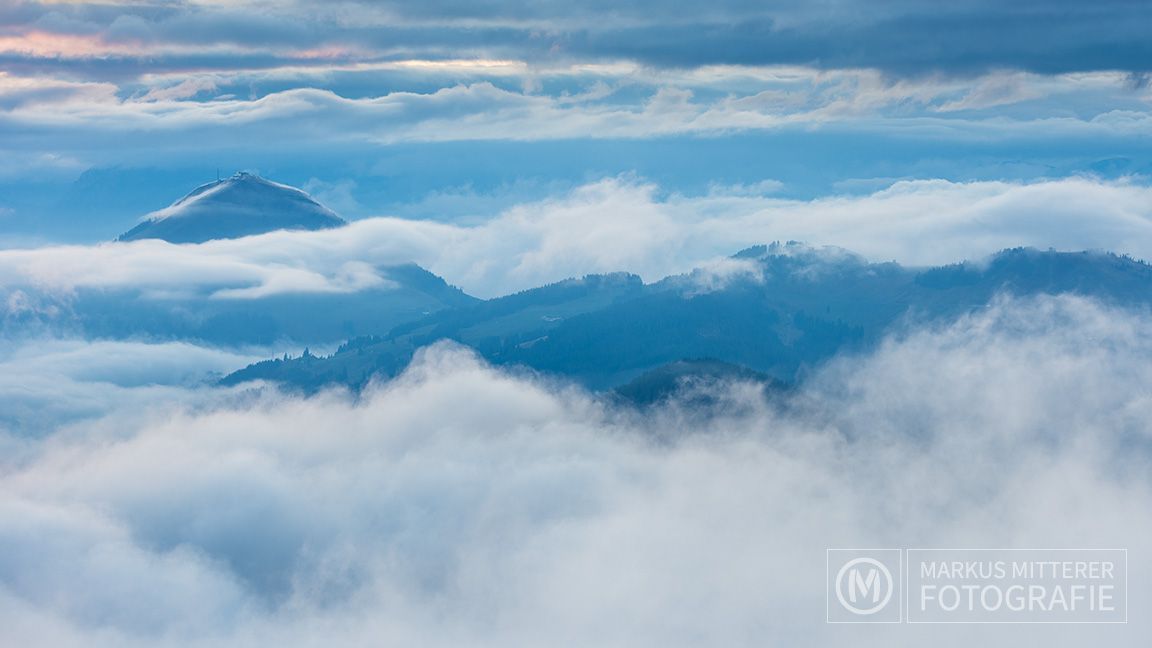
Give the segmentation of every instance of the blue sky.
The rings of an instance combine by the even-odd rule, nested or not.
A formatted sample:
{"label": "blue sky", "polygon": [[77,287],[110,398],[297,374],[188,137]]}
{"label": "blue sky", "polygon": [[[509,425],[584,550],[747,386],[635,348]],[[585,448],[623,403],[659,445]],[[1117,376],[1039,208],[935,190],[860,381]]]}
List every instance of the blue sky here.
{"label": "blue sky", "polygon": [[1152,9],[1146,2],[928,2],[885,1],[659,3],[465,2],[254,2],[113,0],[97,2],[8,2],[0,15],[0,243],[105,240],[214,175],[245,168],[305,188],[351,219],[384,214],[450,221],[484,220],[518,204],[554,196],[606,178],[635,177],[669,194],[702,195],[718,184],[770,187],[775,196],[804,199],[876,191],[900,179],[1028,180],[1090,174],[1109,179],[1150,172]]}

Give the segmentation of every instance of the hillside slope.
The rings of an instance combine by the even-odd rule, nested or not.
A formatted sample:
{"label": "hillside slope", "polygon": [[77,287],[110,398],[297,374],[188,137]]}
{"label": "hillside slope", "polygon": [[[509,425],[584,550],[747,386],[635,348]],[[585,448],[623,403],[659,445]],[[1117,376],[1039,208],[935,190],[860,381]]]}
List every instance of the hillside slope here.
{"label": "hillside slope", "polygon": [[1152,305],[1152,267],[1130,258],[1095,252],[1069,253],[1023,249],[1006,250],[981,263],[966,263],[929,269],[909,268],[893,263],[869,263],[847,251],[790,244],[752,247],[734,256],[725,274],[701,270],[646,285],[630,274],[591,276],[439,313],[400,326],[385,335],[352,339],[331,357],[268,361],[252,365],[225,378],[228,385],[261,378],[312,391],[333,383],[359,387],[375,376],[390,377],[404,368],[417,348],[445,338],[467,345],[495,364],[523,366],[573,379],[593,389],[608,389],[624,384],[653,369],[682,360],[706,358],[747,368],[788,384],[803,378],[810,370],[838,353],[868,349],[900,323],[946,320],[989,305],[999,293],[1023,296],[1075,293],[1131,307]]}

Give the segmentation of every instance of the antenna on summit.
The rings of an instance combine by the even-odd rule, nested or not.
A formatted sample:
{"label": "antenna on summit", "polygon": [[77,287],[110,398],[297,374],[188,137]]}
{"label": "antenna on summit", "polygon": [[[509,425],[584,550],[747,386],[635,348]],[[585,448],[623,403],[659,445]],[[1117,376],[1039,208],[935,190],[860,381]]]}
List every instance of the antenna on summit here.
{"label": "antenna on summit", "polygon": [[221,182],[219,181],[221,180],[219,167],[217,167],[216,172],[217,178],[217,182]]}

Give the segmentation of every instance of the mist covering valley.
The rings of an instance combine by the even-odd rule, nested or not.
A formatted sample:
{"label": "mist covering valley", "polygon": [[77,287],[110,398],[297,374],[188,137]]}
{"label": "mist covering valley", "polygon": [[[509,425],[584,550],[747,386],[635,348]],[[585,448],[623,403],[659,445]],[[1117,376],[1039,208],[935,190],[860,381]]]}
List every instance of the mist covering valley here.
{"label": "mist covering valley", "polygon": [[[769,633],[775,643],[833,643],[851,635],[808,619],[823,599],[819,546],[955,545],[1140,545],[1152,528],[1149,466],[1152,368],[1152,269],[1128,255],[1015,248],[973,260],[929,267],[873,262],[845,249],[791,242],[755,246],[653,282],[628,272],[584,275],[484,301],[414,264],[373,264],[351,281],[338,273],[356,260],[302,253],[340,228],[175,245],[158,239],[101,244],[72,251],[134,268],[134,282],[102,265],[105,275],[27,272],[56,249],[0,252],[0,264],[25,279],[8,287],[3,366],[3,614],[8,636],[33,645],[287,645],[391,643],[430,645],[677,645],[689,636],[712,645],[750,645],[749,633]],[[988,629],[975,626],[950,634],[921,630],[915,636],[945,646],[987,640]],[[1050,645],[1081,645],[1085,633],[1043,631]],[[242,249],[245,263],[196,271]],[[1135,634],[1109,630],[1112,645],[1141,645]],[[881,632],[866,641],[885,646],[896,635]],[[1132,573],[1147,573],[1148,562],[1137,553]],[[284,268],[285,250],[297,250],[293,269]],[[282,277],[318,277],[288,286]]]}
{"label": "mist covering valley", "polygon": [[[0,648],[415,647],[1119,647],[1146,648],[1152,569],[1152,4],[1120,0],[1024,2],[528,2],[0,0]],[[927,615],[925,577],[911,559],[935,552],[965,566],[958,556],[1124,556],[1101,589],[1073,601],[1123,609],[1044,609],[1053,581],[1013,573],[980,595],[1031,582],[1027,609],[948,610],[940,588]]]}

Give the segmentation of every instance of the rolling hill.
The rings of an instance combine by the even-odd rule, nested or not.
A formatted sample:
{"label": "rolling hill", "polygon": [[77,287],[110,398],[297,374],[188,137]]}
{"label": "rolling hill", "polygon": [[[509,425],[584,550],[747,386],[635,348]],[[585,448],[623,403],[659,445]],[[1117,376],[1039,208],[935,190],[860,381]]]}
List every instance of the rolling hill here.
{"label": "rolling hill", "polygon": [[989,305],[1000,293],[1022,296],[1074,293],[1138,308],[1152,304],[1152,268],[1143,262],[1102,252],[1071,253],[1025,249],[1005,250],[984,261],[931,268],[908,268],[895,263],[870,263],[846,250],[790,244],[751,247],[734,256],[724,273],[703,269],[648,284],[629,274],[593,275],[443,311],[398,326],[384,334],[350,339],[333,356],[273,360],[254,364],[225,378],[226,385],[262,378],[311,392],[333,383],[359,388],[375,377],[387,378],[404,369],[416,349],[445,338],[471,347],[493,364],[526,367],[543,373],[562,376],[597,390],[617,388],[661,367],[697,358],[744,368],[783,383],[793,383],[836,354],[868,349],[901,324],[946,320]]}

